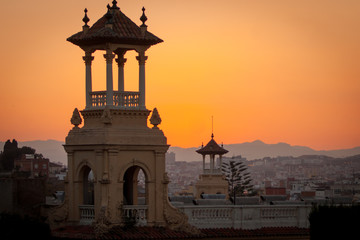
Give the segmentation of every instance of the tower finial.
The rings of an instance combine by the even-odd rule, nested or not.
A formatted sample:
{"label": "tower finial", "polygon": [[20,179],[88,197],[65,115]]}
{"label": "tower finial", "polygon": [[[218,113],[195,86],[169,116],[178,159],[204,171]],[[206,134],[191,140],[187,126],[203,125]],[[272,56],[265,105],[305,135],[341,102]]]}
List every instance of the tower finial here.
{"label": "tower finial", "polygon": [[142,23],[141,27],[146,27],[148,26],[144,23],[147,21],[147,18],[145,14],[145,8],[143,7],[142,9],[143,13],[141,17],[140,16],[140,20],[141,20],[143,24]]}
{"label": "tower finial", "polygon": [[117,10],[121,9],[117,6],[117,1],[115,0],[112,1],[113,7],[112,5],[111,9],[119,9]]}
{"label": "tower finial", "polygon": [[87,24],[90,20],[87,15],[88,10],[87,9],[86,7],[84,10],[85,14],[84,18],[81,20],[86,24],[83,26],[89,26]]}
{"label": "tower finial", "polygon": [[111,27],[113,22],[112,21],[112,17],[113,17],[110,11],[111,8],[109,4],[108,3],[107,8],[108,10],[106,14],[105,15],[105,16],[107,20],[106,25],[109,27]]}

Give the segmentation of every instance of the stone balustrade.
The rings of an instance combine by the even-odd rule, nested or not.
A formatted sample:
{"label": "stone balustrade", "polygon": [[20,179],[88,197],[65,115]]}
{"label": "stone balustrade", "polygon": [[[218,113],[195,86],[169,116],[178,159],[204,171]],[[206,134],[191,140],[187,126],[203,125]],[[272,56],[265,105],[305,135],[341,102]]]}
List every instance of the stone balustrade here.
{"label": "stone balustrade", "polygon": [[[223,228],[246,229],[257,229],[265,227],[288,227],[309,228],[309,224],[308,217],[311,210],[311,206],[305,205],[283,205],[279,206],[271,205],[248,205],[236,206],[230,205],[225,205],[189,206],[184,205],[176,207],[188,216],[188,220],[190,224],[198,228]],[[147,205],[123,205],[123,213],[125,218],[134,220],[137,226],[147,226]],[[80,224],[85,225],[91,224],[94,220],[94,205],[79,205],[81,217]]]}
{"label": "stone balustrade", "polygon": [[[113,94],[113,106],[117,107],[130,108],[135,108],[139,107],[139,100],[140,94],[139,92],[119,91],[114,91]],[[91,108],[96,108],[103,107],[107,105],[107,100],[106,91],[95,91],[90,93]]]}
{"label": "stone balustrade", "polygon": [[123,205],[123,213],[125,217],[125,218],[129,219],[133,218],[134,219],[136,223],[135,225],[138,226],[146,226],[147,224],[147,216],[146,214],[148,207],[147,205]]}
{"label": "stone balustrade", "polygon": [[81,205],[79,206],[80,214],[80,225],[89,225],[93,223],[95,215],[94,206],[95,205]]}
{"label": "stone balustrade", "polygon": [[247,206],[221,206],[215,205],[213,206],[179,206],[178,208],[188,216],[190,224],[198,228],[224,228],[247,229],[256,229],[264,227],[291,227],[308,228],[309,224],[308,217],[312,206],[302,205],[289,205],[275,206],[271,205]]}

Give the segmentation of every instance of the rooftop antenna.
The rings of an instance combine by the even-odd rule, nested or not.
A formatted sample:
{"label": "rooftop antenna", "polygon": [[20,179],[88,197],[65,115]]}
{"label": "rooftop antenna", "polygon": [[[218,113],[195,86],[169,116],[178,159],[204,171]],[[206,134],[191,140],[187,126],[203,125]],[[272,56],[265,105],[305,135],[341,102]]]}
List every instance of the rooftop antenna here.
{"label": "rooftop antenna", "polygon": [[214,136],[213,131],[213,115],[212,118],[212,131],[211,138],[213,139]]}

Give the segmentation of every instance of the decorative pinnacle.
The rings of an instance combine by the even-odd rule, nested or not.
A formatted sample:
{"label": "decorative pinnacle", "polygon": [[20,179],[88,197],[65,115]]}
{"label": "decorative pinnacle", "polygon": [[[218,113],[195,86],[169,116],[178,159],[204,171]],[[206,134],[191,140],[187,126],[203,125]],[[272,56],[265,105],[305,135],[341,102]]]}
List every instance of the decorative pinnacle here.
{"label": "decorative pinnacle", "polygon": [[148,26],[144,23],[147,21],[147,18],[145,14],[145,8],[143,7],[142,9],[143,13],[141,17],[140,16],[140,20],[141,20],[143,24],[142,23],[141,27],[146,27]]}
{"label": "decorative pinnacle", "polygon": [[87,15],[88,10],[87,9],[86,7],[84,10],[85,14],[84,18],[82,20],[85,24],[85,26],[89,26],[87,24],[90,20]]}
{"label": "decorative pinnacle", "polygon": [[154,108],[152,112],[152,115],[150,119],[150,123],[155,126],[152,128],[154,129],[158,129],[157,124],[158,126],[161,122],[162,121],[158,112],[157,108]]}
{"label": "decorative pinnacle", "polygon": [[117,1],[115,0],[112,1],[113,7],[112,5],[111,9],[120,9],[117,5]]}
{"label": "decorative pinnacle", "polygon": [[113,17],[110,11],[111,8],[109,4],[108,3],[107,8],[108,10],[106,14],[105,15],[105,16],[107,20],[107,24],[112,24],[112,17]]}
{"label": "decorative pinnacle", "polygon": [[82,122],[82,120],[79,112],[77,108],[75,108],[73,112],[73,113],[72,117],[70,121],[71,121],[71,125],[72,123],[75,127],[73,128],[78,128],[78,124],[79,126]]}

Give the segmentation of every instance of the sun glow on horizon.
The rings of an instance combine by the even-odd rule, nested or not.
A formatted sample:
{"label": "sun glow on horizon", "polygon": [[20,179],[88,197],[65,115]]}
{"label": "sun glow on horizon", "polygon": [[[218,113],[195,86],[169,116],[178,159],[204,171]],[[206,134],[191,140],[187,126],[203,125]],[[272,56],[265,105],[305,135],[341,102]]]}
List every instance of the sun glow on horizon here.
{"label": "sun glow on horizon", "polygon": [[[172,146],[195,147],[210,140],[211,130],[211,116],[215,117],[215,139],[226,144],[249,142],[259,139],[267,143],[285,142],[294,145],[307,146],[317,150],[352,148],[360,145],[360,67],[358,59],[360,55],[360,32],[356,30],[360,24],[360,2],[352,0],[332,1],[274,1],[228,0],[224,2],[199,0],[194,2],[155,0],[150,1],[119,1],[120,9],[136,23],[140,25],[141,7],[145,6],[148,19],[148,30],[165,41],[150,48],[145,54],[149,57],[146,63],[146,105],[150,111],[156,106],[162,119],[161,127]],[[54,139],[63,141],[71,127],[70,120],[73,108],[83,109],[85,104],[85,67],[82,59],[83,51],[65,40],[72,34],[81,31],[84,7],[89,9],[90,26],[106,12],[106,2],[92,1],[67,1],[58,3],[41,0],[36,5],[28,1],[0,2],[0,20],[12,23],[3,28],[4,38],[0,39],[1,52],[0,67],[2,114],[0,129],[0,142],[15,138],[19,141],[42,139]],[[138,91],[138,67],[134,52],[129,52],[124,56],[128,59],[125,65],[125,87],[127,91]],[[94,90],[105,90],[105,61],[102,52],[96,52],[92,70]],[[114,77],[114,89],[118,89],[117,84]],[[117,72],[114,65],[114,76]]]}

